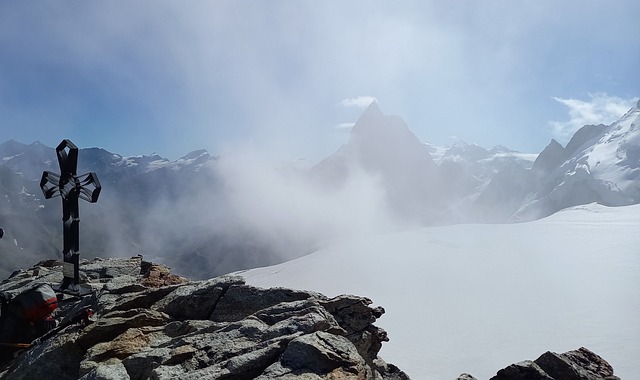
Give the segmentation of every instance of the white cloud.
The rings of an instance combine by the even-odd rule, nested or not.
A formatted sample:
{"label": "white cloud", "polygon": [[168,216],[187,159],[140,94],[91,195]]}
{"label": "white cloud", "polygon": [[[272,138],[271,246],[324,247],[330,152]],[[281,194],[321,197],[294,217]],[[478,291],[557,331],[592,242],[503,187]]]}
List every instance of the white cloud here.
{"label": "white cloud", "polygon": [[553,97],[553,99],[568,107],[569,120],[565,121],[550,121],[549,125],[552,129],[553,137],[562,141],[568,140],[578,129],[585,125],[611,124],[616,121],[630,109],[634,106],[639,98],[624,99],[614,96],[610,96],[605,93],[597,93],[593,94],[589,94],[590,100],[585,101],[577,99]]}
{"label": "white cloud", "polygon": [[377,98],[370,96],[359,96],[351,98],[343,99],[340,103],[341,106],[348,107],[365,108],[375,101],[377,102]]}
{"label": "white cloud", "polygon": [[353,122],[344,122],[346,123],[341,123],[335,126],[336,129],[351,129],[356,124]]}
{"label": "white cloud", "polygon": [[[377,177],[356,169],[356,174],[346,180],[338,189],[330,190],[320,186],[317,180],[300,172],[279,168],[264,160],[264,155],[249,150],[224,156],[214,168],[224,184],[225,192],[216,197],[222,204],[210,201],[202,202],[200,207],[213,207],[212,215],[221,214],[220,224],[232,234],[237,230],[250,231],[250,235],[264,246],[273,248],[273,252],[278,252],[285,258],[296,257],[321,243],[390,230],[394,225],[395,220],[386,204],[385,193]],[[202,195],[211,198],[209,192]],[[259,188],[259,195],[254,191]]]}

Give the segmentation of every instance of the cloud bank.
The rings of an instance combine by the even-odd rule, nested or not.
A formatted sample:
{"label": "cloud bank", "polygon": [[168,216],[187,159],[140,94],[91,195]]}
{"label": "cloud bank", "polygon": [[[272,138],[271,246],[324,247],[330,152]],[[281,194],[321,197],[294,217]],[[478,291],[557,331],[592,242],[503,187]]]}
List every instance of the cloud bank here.
{"label": "cloud bank", "polygon": [[[337,189],[328,189],[315,181],[306,171],[297,170],[290,166],[277,167],[270,163],[264,161],[261,155],[254,152],[246,152],[221,159],[216,168],[217,175],[224,180],[223,203],[226,211],[225,218],[239,227],[251,230],[255,236],[282,250],[286,247],[300,249],[312,247],[317,244],[382,231],[388,229],[392,220],[386,204],[384,191],[375,177],[362,171],[356,173]],[[293,250],[292,255],[298,255],[302,252]]]}

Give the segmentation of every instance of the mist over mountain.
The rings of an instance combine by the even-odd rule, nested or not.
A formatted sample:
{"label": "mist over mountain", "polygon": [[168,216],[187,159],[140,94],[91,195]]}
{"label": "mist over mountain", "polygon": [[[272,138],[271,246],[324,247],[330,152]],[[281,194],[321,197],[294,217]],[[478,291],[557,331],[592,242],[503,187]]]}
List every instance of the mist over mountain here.
{"label": "mist over mountain", "polygon": [[386,207],[398,219],[423,223],[434,220],[435,216],[442,211],[443,200],[438,169],[427,148],[409,129],[400,117],[384,115],[376,102],[372,102],[353,127],[349,141],[335,153],[312,168],[311,173],[320,184],[329,188],[337,188],[361,171],[375,179],[384,194],[384,202],[377,207]]}
{"label": "mist over mountain", "polygon": [[[363,113],[353,128],[349,140],[333,154],[315,165],[286,164],[272,165],[257,152],[241,151],[215,157],[203,150],[194,151],[173,162],[156,154],[127,157],[98,148],[80,148],[77,173],[97,172],[103,188],[97,204],[80,204],[80,251],[83,257],[104,256],[127,257],[139,253],[172,266],[176,272],[195,278],[206,278],[238,270],[274,264],[307,254],[330,244],[366,234],[399,230],[424,225],[459,223],[502,223],[534,220],[571,206],[596,202],[610,207],[640,203],[640,111],[636,105],[614,124],[586,126],[577,131],[565,148],[554,140],[539,154],[519,153],[503,146],[487,149],[461,140],[449,147],[436,146],[420,141],[399,116],[385,115],[375,101]],[[0,224],[6,233],[0,244],[4,259],[0,268],[0,276],[41,259],[60,256],[61,243],[61,208],[59,199],[44,200],[38,183],[43,170],[58,172],[55,150],[40,143],[24,144],[11,140],[0,144]]]}

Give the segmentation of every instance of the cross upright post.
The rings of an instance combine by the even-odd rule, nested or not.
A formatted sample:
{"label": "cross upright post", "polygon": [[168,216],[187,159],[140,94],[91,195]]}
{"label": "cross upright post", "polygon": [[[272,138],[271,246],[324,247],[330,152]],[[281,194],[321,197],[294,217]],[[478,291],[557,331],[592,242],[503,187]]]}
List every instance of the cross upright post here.
{"label": "cross upright post", "polygon": [[44,171],[40,182],[40,186],[46,199],[58,196],[62,198],[63,226],[63,281],[59,288],[60,291],[68,291],[80,293],[79,285],[79,198],[92,203],[96,203],[101,190],[101,186],[96,173],[92,172],[81,175],[77,175],[78,148],[69,140],[65,139],[57,146],[56,151],[60,169],[60,175],[48,171]]}

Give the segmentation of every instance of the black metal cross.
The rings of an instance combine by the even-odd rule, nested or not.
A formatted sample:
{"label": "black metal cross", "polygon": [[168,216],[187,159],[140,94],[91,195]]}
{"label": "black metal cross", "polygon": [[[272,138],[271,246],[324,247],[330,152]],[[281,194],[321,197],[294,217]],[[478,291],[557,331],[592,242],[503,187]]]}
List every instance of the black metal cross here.
{"label": "black metal cross", "polygon": [[65,290],[73,285],[73,290],[78,291],[77,286],[79,282],[79,207],[78,200],[81,199],[93,203],[97,202],[101,190],[101,186],[96,174],[92,172],[80,175],[76,174],[77,169],[78,149],[70,140],[65,139],[58,145],[56,149],[60,170],[60,175],[47,171],[43,172],[40,186],[46,199],[58,196],[62,197],[63,225],[63,281],[59,290]]}

